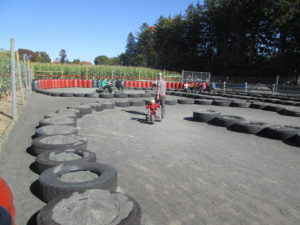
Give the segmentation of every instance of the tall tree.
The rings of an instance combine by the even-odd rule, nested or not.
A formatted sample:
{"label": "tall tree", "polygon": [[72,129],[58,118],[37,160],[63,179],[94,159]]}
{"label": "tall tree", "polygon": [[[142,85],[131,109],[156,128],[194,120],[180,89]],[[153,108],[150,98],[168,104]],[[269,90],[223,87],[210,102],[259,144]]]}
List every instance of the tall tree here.
{"label": "tall tree", "polygon": [[68,60],[67,59],[67,55],[65,50],[63,48],[59,53],[60,59],[61,60],[59,60],[61,64],[63,64],[67,62]]}
{"label": "tall tree", "polygon": [[36,53],[38,56],[38,62],[45,63],[50,63],[51,61],[50,57],[49,56],[46,52],[36,52]]}

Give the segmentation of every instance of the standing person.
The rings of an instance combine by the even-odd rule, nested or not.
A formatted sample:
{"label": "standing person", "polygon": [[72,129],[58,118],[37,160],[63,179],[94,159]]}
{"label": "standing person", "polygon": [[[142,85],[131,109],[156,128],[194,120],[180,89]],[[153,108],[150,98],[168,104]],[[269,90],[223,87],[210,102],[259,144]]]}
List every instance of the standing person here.
{"label": "standing person", "polygon": [[117,79],[116,83],[116,87],[122,94],[123,92],[123,90],[124,88],[120,79]]}
{"label": "standing person", "polygon": [[159,104],[160,102],[161,108],[161,118],[163,119],[165,115],[165,106],[166,90],[166,83],[163,79],[162,73],[158,73],[157,76],[158,80],[157,84],[157,88],[156,99]]}

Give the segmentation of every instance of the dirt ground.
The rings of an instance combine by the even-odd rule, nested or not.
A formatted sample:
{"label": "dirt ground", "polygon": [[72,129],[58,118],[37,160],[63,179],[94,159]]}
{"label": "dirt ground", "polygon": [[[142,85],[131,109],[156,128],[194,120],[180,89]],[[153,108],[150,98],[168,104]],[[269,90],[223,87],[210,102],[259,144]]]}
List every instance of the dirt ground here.
{"label": "dirt ground", "polygon": [[[95,112],[82,118],[78,124],[82,135],[88,137],[88,149],[95,152],[99,162],[108,164],[116,168],[118,172],[120,189],[131,196],[139,202],[147,219],[147,225],[162,225],[235,224],[252,225],[256,224],[267,225],[291,225],[300,224],[300,182],[299,178],[300,164],[300,148],[287,145],[280,141],[263,138],[254,135],[244,134],[229,131],[222,127],[218,127],[190,120],[193,111],[199,109],[214,109],[226,114],[242,116],[247,119],[264,121],[273,124],[285,124],[300,126],[300,120],[296,117],[283,116],[276,113],[262,110],[212,106],[188,105],[167,106],[166,117],[163,122],[150,125],[144,123],[145,107],[137,107],[120,108]],[[54,97],[33,93],[20,118],[11,132],[0,153],[0,174],[10,185],[14,194],[17,211],[16,224],[33,224],[34,214],[45,205],[37,196],[37,175],[29,168],[36,158],[25,150],[31,146],[31,137],[34,133],[39,120],[46,114],[67,106],[81,103],[99,101],[116,101],[116,99],[109,100],[86,98],[68,98]],[[173,99],[178,97],[169,96]]]}

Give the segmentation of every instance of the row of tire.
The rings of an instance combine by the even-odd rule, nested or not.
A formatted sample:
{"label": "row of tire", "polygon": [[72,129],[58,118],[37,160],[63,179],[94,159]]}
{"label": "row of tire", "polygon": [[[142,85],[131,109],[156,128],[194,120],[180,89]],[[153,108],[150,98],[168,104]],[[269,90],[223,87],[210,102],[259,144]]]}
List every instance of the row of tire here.
{"label": "row of tire", "polygon": [[[231,99],[208,99],[200,95],[194,95],[178,93],[177,92],[175,93],[170,93],[173,95],[177,95],[187,97],[189,97],[189,99],[181,99],[183,100],[178,99],[178,102],[182,104],[193,104],[206,105],[227,106],[245,108],[249,108],[260,109],[268,111],[276,112],[279,114],[289,116],[300,117],[300,111],[298,110],[288,109],[280,106],[276,106],[253,101],[229,100]],[[196,98],[196,99],[192,99],[192,98]]]}
{"label": "row of tire", "polygon": [[[44,116],[44,119],[40,120],[38,127],[32,141],[31,153],[36,156],[35,166],[36,171],[39,175],[39,183],[40,197],[44,202],[48,203],[45,207],[40,210],[37,216],[37,224],[40,225],[64,224],[60,221],[55,221],[52,217],[53,210],[58,203],[64,199],[72,198],[75,192],[85,193],[92,189],[96,189],[103,192],[109,192],[105,195],[123,195],[132,205],[131,210],[115,225],[139,225],[141,221],[141,217],[142,213],[139,204],[132,198],[124,194],[117,192],[117,171],[113,167],[100,163],[96,162],[96,153],[87,150],[87,138],[82,136],[78,133],[77,121],[85,115],[93,112],[91,111],[101,111],[105,109],[110,109],[114,108],[114,103],[103,104],[96,102],[97,103],[70,106]],[[85,181],[68,181],[62,180],[62,176],[79,171],[90,171],[97,174],[97,178]],[[76,221],[72,221],[68,224],[75,224]],[[113,208],[116,202],[111,202]]]}
{"label": "row of tire", "polygon": [[284,142],[290,144],[300,147],[300,127],[291,126],[285,125],[270,125],[264,122],[258,121],[246,121],[243,117],[231,115],[223,115],[219,112],[214,110],[208,110],[207,109],[203,110],[193,111],[193,120],[201,122],[207,122],[208,124],[225,127],[229,130],[243,133],[254,134],[262,137],[285,141]]}
{"label": "row of tire", "polygon": [[219,96],[227,98],[236,98],[246,100],[255,101],[259,101],[269,103],[286,105],[295,106],[300,106],[300,99],[295,97],[278,96],[260,95],[256,94],[250,95],[243,94],[245,95],[235,93],[231,94],[225,93],[227,94],[221,93],[202,93],[202,95],[209,96]]}

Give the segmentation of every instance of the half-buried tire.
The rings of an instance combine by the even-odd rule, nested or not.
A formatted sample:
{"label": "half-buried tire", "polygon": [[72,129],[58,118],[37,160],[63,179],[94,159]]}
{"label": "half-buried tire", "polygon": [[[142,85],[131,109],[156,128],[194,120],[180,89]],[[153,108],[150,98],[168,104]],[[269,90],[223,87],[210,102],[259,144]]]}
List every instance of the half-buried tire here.
{"label": "half-buried tire", "polygon": [[195,102],[195,104],[204,105],[211,105],[213,101],[214,100],[204,99],[196,99]]}
{"label": "half-buried tire", "polygon": [[249,107],[251,108],[258,109],[264,109],[267,105],[263,103],[256,102],[254,102],[252,103],[251,104]]}
{"label": "half-buried tire", "polygon": [[263,109],[263,110],[275,112],[279,112],[283,110],[285,108],[278,106],[268,105],[264,108]]}
{"label": "half-buried tire", "polygon": [[47,169],[57,166],[63,163],[76,163],[84,161],[95,162],[96,162],[96,154],[93,152],[85,150],[68,149],[63,151],[55,150],[51,151],[47,151],[43,153],[38,155],[36,159],[36,163],[37,169],[39,174],[46,170]]}
{"label": "half-buried tire", "polygon": [[74,93],[74,96],[77,97],[85,97],[85,93]]}
{"label": "half-buried tire", "polygon": [[141,94],[137,93],[129,93],[128,96],[130,98],[137,98],[141,97]]}
{"label": "half-buried tire", "polygon": [[130,106],[130,102],[124,101],[126,102],[115,102],[116,106],[119,107],[129,107]]}
{"label": "half-buried tire", "polygon": [[54,118],[61,117],[74,118],[74,119],[78,118],[78,114],[74,112],[64,112],[62,113],[51,113],[44,116],[44,118]]}
{"label": "half-buried tire", "polygon": [[62,198],[54,199],[41,209],[37,216],[37,225],[58,225],[62,224],[67,225],[95,224],[124,225],[140,225],[141,223],[142,212],[138,203],[132,198],[122,193],[112,193],[108,191],[95,189],[91,190],[88,190],[82,193],[74,193]]}
{"label": "half-buried tire", "polygon": [[249,107],[251,104],[251,102],[243,101],[232,101],[230,106],[235,107],[245,108],[249,108]]}
{"label": "half-buried tire", "polygon": [[99,93],[89,93],[85,94],[85,97],[95,98],[99,98]]}
{"label": "half-buried tire", "polygon": [[204,109],[206,110],[198,110],[193,112],[193,118],[195,121],[204,122],[208,122],[212,120],[216,117],[220,115],[221,115],[221,113],[214,110],[210,110]]}
{"label": "half-buried tire", "polygon": [[73,118],[61,117],[55,117],[53,118],[47,118],[39,121],[39,125],[40,127],[48,125],[64,125],[77,126],[77,120]]}
{"label": "half-buried tire", "polygon": [[285,125],[272,125],[267,127],[263,130],[263,131],[259,133],[259,135],[265,137],[278,140],[286,140],[296,135],[300,132],[300,127],[289,126]]}
{"label": "half-buried tire", "polygon": [[77,127],[65,125],[49,125],[47,126],[43,126],[37,129],[36,130],[36,136],[39,137],[44,136],[61,135],[77,134],[78,132],[78,131]]}
{"label": "half-buried tire", "polygon": [[193,99],[178,99],[178,103],[181,104],[194,104],[195,100]]}
{"label": "half-buried tire", "polygon": [[115,107],[115,103],[104,103],[103,105],[103,109],[114,109]]}
{"label": "half-buried tire", "polygon": [[61,93],[60,96],[63,97],[74,97],[74,94],[72,93]]}
{"label": "half-buried tire", "polygon": [[166,100],[165,103],[167,105],[176,105],[178,103],[176,99],[168,99],[170,100]]}
{"label": "half-buried tire", "polygon": [[214,119],[209,122],[209,124],[215,125],[217,126],[228,127],[233,125],[234,124],[238,122],[240,122],[246,120],[242,117],[231,115],[221,115],[214,118]]}
{"label": "half-buried tire", "polygon": [[138,100],[134,101],[130,101],[130,106],[145,106],[145,101],[143,100]]}
{"label": "half-buried tire", "polygon": [[48,202],[59,197],[63,197],[75,192],[82,192],[89,189],[99,189],[112,191],[116,191],[117,185],[117,171],[112,167],[100,163],[90,162],[79,162],[77,163],[68,163],[62,164],[58,166],[50,168],[44,171],[39,177],[39,183],[43,201]]}
{"label": "half-buried tire", "polygon": [[252,134],[256,134],[260,132],[267,127],[267,123],[258,121],[240,121],[242,122],[237,122],[228,128],[230,130],[238,132]]}
{"label": "half-buried tire", "polygon": [[87,144],[87,138],[79,135],[72,134],[70,135],[62,135],[44,136],[36,138],[32,140],[32,144],[33,152],[37,155],[50,150],[62,150],[71,149],[82,150],[86,150]]}
{"label": "half-buried tire", "polygon": [[66,107],[69,109],[77,109],[79,110],[81,115],[90,114],[92,113],[92,108],[91,106],[86,104],[81,104],[83,105],[71,106]]}
{"label": "half-buried tire", "polygon": [[104,98],[109,99],[114,98],[114,94],[110,93],[100,93],[99,97],[102,98]]}
{"label": "half-buried tire", "polygon": [[123,93],[115,93],[114,96],[116,98],[126,98],[129,96],[127,94]]}
{"label": "half-buried tire", "polygon": [[213,105],[222,106],[230,106],[231,102],[232,101],[226,100],[213,100],[213,104],[212,102]]}

